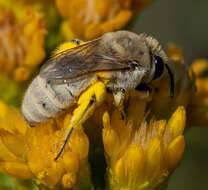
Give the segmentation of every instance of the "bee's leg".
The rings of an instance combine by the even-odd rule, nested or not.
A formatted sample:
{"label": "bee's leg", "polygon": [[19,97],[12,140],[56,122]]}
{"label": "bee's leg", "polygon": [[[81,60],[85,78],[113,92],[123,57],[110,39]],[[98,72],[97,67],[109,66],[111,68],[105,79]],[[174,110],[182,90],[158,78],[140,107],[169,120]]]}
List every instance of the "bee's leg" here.
{"label": "bee's leg", "polygon": [[64,150],[72,134],[74,130],[74,127],[71,127],[68,133],[67,134],[67,135],[62,146],[61,147],[60,151],[59,152],[55,158],[54,160],[57,161],[58,158],[60,157]]}
{"label": "bee's leg", "polygon": [[114,99],[114,103],[116,107],[120,110],[123,118],[124,118],[126,114],[125,115],[124,103],[126,95],[125,93],[125,89],[118,87],[107,87],[107,92],[113,94]]}
{"label": "bee's leg", "polygon": [[119,91],[115,94],[113,94],[114,98],[114,103],[117,108],[118,108],[121,113],[122,117],[122,119],[124,119],[126,115],[125,107],[124,107],[126,99],[128,99],[128,98],[124,92],[123,91]]}
{"label": "bee's leg", "polygon": [[114,103],[116,107],[117,105],[117,107],[123,103],[125,96],[124,97],[125,93],[125,89],[118,87],[107,87],[107,92],[113,94],[114,98]]}
{"label": "bee's leg", "polygon": [[101,82],[96,82],[96,83],[89,87],[86,91],[81,94],[77,102],[77,107],[73,112],[70,122],[67,128],[66,129],[64,137],[64,142],[58,154],[55,159],[56,160],[59,158],[68,142],[71,136],[74,129],[84,123],[90,116],[94,112],[95,108],[103,102],[106,94],[106,90],[105,85]]}

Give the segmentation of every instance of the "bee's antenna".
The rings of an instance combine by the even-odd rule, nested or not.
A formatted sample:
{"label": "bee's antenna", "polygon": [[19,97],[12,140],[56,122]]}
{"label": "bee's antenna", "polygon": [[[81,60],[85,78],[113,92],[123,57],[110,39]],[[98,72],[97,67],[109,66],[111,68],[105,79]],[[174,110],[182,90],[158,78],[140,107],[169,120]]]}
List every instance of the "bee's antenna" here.
{"label": "bee's antenna", "polygon": [[60,157],[64,150],[69,140],[74,129],[74,128],[73,126],[67,135],[66,139],[65,139],[64,143],[61,148],[58,154],[55,158],[54,160],[57,161],[58,158]]}
{"label": "bee's antenna", "polygon": [[165,64],[165,66],[168,72],[170,79],[170,97],[173,98],[174,96],[174,78],[173,74],[168,65],[169,64]]}

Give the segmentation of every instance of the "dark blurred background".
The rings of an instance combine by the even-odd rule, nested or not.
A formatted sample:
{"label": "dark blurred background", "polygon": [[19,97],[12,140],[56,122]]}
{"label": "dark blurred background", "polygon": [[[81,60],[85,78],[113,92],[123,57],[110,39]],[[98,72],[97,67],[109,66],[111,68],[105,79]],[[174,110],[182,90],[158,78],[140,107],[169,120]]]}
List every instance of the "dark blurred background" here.
{"label": "dark blurred background", "polygon": [[208,0],[154,0],[154,2],[144,10],[134,22],[131,27],[132,30],[136,32],[144,32],[152,35],[158,39],[163,45],[165,47],[168,42],[173,42],[184,50],[184,54],[187,61],[192,61],[192,60],[200,57],[204,58],[208,58],[208,4]]}
{"label": "dark blurred background", "polygon": [[[144,32],[153,36],[158,39],[166,49],[168,42],[173,42],[183,50],[186,62],[190,64],[194,60],[198,58],[208,58],[208,0],[155,0],[155,2],[146,8],[130,25],[131,30],[138,33]],[[168,190],[197,190],[199,189],[208,190],[208,127],[206,128],[193,128],[188,131],[185,136],[187,144],[183,158],[180,165],[170,179]]]}

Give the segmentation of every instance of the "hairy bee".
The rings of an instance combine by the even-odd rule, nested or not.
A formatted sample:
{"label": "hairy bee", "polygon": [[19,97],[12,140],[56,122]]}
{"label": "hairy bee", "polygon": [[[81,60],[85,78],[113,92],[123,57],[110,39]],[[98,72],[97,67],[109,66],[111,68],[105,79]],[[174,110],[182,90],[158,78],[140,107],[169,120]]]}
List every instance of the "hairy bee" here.
{"label": "hairy bee", "polygon": [[[25,119],[29,124],[33,125],[42,122],[55,115],[62,110],[70,105],[75,99],[79,99],[82,93],[88,89],[93,84],[97,81],[103,82],[108,92],[118,94],[122,94],[126,91],[131,89],[142,90],[150,90],[149,84],[154,80],[160,77],[163,73],[165,67],[166,67],[170,77],[170,93],[172,97],[174,93],[174,83],[173,76],[167,64],[167,57],[165,53],[161,48],[157,40],[144,34],[138,35],[134,33],[126,31],[118,31],[104,34],[104,35],[96,39],[83,44],[71,49],[56,54],[43,65],[39,74],[33,81],[26,92],[22,105],[22,112]],[[89,100],[89,105],[84,108],[85,109],[76,121],[70,126],[64,139],[65,142],[57,158],[61,153],[75,127],[75,123],[80,124],[79,119],[83,122],[83,118],[87,118],[84,114],[88,113],[87,109],[91,106],[96,105],[96,95],[92,95],[90,102]]]}

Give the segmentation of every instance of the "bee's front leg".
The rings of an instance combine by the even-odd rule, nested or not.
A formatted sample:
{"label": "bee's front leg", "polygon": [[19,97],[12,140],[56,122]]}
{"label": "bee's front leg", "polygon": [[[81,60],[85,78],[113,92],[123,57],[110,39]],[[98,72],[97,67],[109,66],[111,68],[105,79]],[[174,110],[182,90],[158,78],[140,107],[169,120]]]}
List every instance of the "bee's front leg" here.
{"label": "bee's front leg", "polygon": [[125,89],[118,87],[107,87],[107,92],[112,94],[114,99],[114,105],[119,109],[122,114],[123,119],[124,118],[126,114],[125,111],[124,106],[124,102],[126,98],[126,96]]}
{"label": "bee's front leg", "polygon": [[55,159],[56,160],[59,158],[68,142],[74,129],[84,123],[93,113],[96,107],[101,104],[104,100],[106,93],[106,89],[105,85],[101,82],[96,82],[96,83],[89,87],[86,91],[82,93],[77,101],[77,108],[73,111],[71,119],[69,124],[67,128],[66,127],[65,135],[63,138],[63,145],[62,145],[60,150]]}
{"label": "bee's front leg", "polygon": [[118,106],[122,105],[125,97],[125,89],[118,87],[107,87],[107,92],[112,94],[114,98],[114,102],[115,106],[120,107]]}

